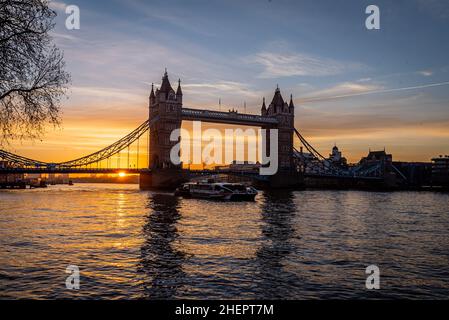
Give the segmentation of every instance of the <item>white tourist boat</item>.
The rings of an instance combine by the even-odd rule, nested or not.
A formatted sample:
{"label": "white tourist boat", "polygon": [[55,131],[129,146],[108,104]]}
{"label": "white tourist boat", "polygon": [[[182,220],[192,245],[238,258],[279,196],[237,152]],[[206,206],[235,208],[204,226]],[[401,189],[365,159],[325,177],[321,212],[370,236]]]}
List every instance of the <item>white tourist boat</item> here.
{"label": "white tourist boat", "polygon": [[244,201],[253,201],[258,192],[255,188],[238,183],[206,182],[197,182],[195,183],[186,183],[177,189],[176,190],[175,195],[182,196],[188,198],[197,198],[217,200]]}

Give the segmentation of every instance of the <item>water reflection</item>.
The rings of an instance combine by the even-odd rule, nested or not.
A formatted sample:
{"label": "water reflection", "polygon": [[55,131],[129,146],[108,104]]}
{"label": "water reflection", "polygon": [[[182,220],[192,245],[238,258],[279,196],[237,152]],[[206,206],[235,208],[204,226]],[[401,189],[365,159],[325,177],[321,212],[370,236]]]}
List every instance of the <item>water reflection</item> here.
{"label": "water reflection", "polygon": [[[258,195],[255,202],[222,202],[191,199],[177,199],[169,195],[140,192],[137,186],[93,184],[82,184],[73,186],[52,186],[46,189],[0,191],[0,297],[53,299],[78,298],[88,299],[101,298],[195,299],[202,298],[228,299],[387,298],[423,298],[446,299],[449,295],[449,278],[447,265],[449,248],[448,233],[449,228],[448,195],[423,192],[382,193],[353,191],[324,191],[320,190],[263,192]],[[70,264],[79,265],[82,275],[81,289],[76,292],[65,290],[65,268]],[[381,269],[381,289],[373,293],[365,289],[365,267],[376,263]]]}
{"label": "water reflection", "polygon": [[296,213],[297,209],[293,200],[294,196],[291,191],[282,190],[280,191],[268,191],[264,192],[261,206],[263,242],[256,254],[256,260],[260,282],[257,282],[261,289],[261,295],[266,299],[285,298],[291,295],[291,285],[300,283],[296,275],[285,268],[286,262],[294,247],[291,241],[294,237],[295,230],[293,226],[293,219]]}
{"label": "water reflection", "polygon": [[180,214],[178,210],[178,199],[170,195],[160,194],[154,194],[149,197],[149,206],[150,211],[143,229],[144,242],[141,248],[141,254],[140,271],[145,274],[144,285],[145,295],[150,298],[163,299],[175,298],[178,289],[183,285],[185,276],[183,269],[183,264],[186,258],[185,253],[175,248],[175,243],[178,236],[177,222],[180,218]]}

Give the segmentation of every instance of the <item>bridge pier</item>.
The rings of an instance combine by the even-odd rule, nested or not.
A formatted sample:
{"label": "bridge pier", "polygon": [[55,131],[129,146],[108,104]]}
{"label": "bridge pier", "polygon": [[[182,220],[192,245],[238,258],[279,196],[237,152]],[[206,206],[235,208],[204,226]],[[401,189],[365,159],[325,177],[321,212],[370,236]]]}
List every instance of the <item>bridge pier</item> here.
{"label": "bridge pier", "polygon": [[185,172],[180,168],[167,168],[165,169],[159,169],[151,171],[145,172],[140,173],[139,182],[139,186],[141,190],[163,189],[172,190],[176,188],[181,184],[189,180]]}
{"label": "bridge pier", "polygon": [[302,174],[298,172],[290,171],[279,171],[279,172],[269,178],[269,187],[273,189],[292,188],[303,187],[304,185],[304,178]]}

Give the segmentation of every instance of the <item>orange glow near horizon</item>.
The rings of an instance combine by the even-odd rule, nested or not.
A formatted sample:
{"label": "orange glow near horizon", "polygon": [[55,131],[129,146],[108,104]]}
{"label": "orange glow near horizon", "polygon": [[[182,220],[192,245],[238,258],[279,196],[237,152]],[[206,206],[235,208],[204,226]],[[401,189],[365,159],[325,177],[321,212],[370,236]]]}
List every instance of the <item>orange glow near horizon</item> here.
{"label": "orange glow near horizon", "polygon": [[[303,117],[304,110],[298,110],[295,125],[311,144],[324,155],[330,153],[335,142],[349,162],[356,163],[371,150],[385,150],[392,154],[395,161],[417,161],[430,162],[431,158],[441,154],[447,154],[449,136],[448,123],[425,123],[414,126],[410,124],[399,124],[392,126],[387,124],[377,123],[375,127],[357,128],[358,121],[344,124],[328,122],[331,116],[323,117]],[[29,141],[13,141],[11,145],[6,148],[10,152],[33,159],[48,162],[63,162],[90,154],[110,145],[130,132],[138,126],[147,115],[147,107],[144,103],[125,107],[129,112],[129,116],[125,119],[118,119],[116,113],[112,113],[95,104],[90,105],[95,116],[80,113],[76,104],[64,111],[62,128],[55,129],[49,128],[41,140]],[[123,151],[120,157],[114,157],[109,165],[117,166],[118,162],[121,167],[140,168],[147,166],[148,161],[146,153],[148,140],[146,134],[140,138],[139,153],[137,153],[137,145],[133,145],[130,149],[130,159],[127,163],[127,150]],[[216,128],[222,131],[225,126],[218,124],[205,124],[202,129]],[[183,121],[182,127],[191,133],[192,127],[191,121]],[[114,109],[125,109],[124,105],[115,105]],[[108,167],[108,162],[100,163],[101,168]],[[299,148],[299,142],[295,138],[295,147]],[[185,105],[194,103],[187,101]]]}

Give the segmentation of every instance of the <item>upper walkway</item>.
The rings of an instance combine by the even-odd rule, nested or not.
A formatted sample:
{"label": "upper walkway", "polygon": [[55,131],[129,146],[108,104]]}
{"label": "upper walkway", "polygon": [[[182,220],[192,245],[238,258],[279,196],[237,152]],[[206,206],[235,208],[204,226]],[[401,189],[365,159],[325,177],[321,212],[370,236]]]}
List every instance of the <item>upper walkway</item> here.
{"label": "upper walkway", "polygon": [[276,118],[257,115],[249,114],[243,114],[236,112],[232,111],[226,112],[206,110],[195,109],[187,108],[182,108],[182,119],[184,120],[209,122],[230,124],[252,126],[258,126],[262,127],[267,126],[275,126],[278,124],[278,120]]}

